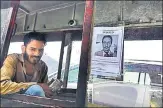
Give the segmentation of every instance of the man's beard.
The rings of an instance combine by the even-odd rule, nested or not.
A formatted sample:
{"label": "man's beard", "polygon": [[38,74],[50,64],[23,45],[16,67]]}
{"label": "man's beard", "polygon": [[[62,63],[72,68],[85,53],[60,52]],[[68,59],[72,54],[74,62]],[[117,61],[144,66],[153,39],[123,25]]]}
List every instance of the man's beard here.
{"label": "man's beard", "polygon": [[41,57],[39,56],[31,56],[32,59],[36,59],[32,61],[31,61],[29,56],[26,52],[22,55],[24,56],[24,60],[27,60],[29,63],[34,64],[38,63],[40,61]]}

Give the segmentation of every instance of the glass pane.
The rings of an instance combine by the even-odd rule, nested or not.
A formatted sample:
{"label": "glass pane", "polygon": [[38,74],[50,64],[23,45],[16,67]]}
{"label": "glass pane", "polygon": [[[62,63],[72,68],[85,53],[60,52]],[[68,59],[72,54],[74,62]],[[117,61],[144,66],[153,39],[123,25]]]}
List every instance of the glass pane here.
{"label": "glass pane", "polygon": [[42,60],[47,64],[48,68],[48,75],[51,79],[52,77],[51,75],[53,75],[53,79],[54,78],[58,77],[57,76],[59,61],[60,53],[61,46],[61,42],[59,41],[55,41],[53,42],[47,42],[47,46],[46,44],[44,51],[44,55],[42,56]]}
{"label": "glass pane", "polygon": [[[68,81],[67,88],[71,88],[76,89],[77,87],[78,75],[79,69],[79,65],[81,50],[81,41],[73,41],[72,43],[72,47],[71,56],[69,70]],[[62,78],[63,80],[64,74],[63,76],[64,72],[64,68],[66,67],[63,67]],[[65,48],[65,52],[67,53],[67,45]],[[64,55],[65,57],[65,54]],[[66,57],[65,58],[66,60]]]}

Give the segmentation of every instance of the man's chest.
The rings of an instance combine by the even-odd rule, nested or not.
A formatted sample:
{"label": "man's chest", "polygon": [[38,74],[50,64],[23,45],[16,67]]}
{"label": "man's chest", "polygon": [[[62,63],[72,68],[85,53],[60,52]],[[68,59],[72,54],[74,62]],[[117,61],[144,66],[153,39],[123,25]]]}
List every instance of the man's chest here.
{"label": "man's chest", "polygon": [[40,74],[41,70],[40,68],[40,70],[36,70],[36,69],[29,66],[25,66],[23,63],[19,62],[19,64],[18,62],[16,66],[15,73],[14,78],[13,78],[15,82],[19,83],[22,82],[39,82],[41,77],[41,72]]}

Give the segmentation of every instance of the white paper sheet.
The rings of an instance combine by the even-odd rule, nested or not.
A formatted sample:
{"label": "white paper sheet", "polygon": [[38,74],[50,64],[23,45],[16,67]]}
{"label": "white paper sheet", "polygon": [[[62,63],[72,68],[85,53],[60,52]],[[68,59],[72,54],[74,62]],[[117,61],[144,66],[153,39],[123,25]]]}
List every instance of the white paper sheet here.
{"label": "white paper sheet", "polygon": [[[122,59],[123,43],[124,31],[124,27],[94,27],[93,32],[92,44],[91,57],[91,74],[97,75],[108,76],[115,77],[121,73],[121,63]],[[109,38],[111,37],[112,39]]]}

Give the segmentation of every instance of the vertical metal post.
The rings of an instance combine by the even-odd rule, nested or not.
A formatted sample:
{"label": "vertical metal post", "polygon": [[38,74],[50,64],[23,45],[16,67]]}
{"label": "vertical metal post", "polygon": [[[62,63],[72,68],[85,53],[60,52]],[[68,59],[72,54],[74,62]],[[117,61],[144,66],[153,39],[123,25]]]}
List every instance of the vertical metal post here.
{"label": "vertical metal post", "polygon": [[124,64],[125,66],[124,61],[124,39],[123,42],[123,46],[122,55],[121,68],[121,81],[125,80],[124,79]]}
{"label": "vertical metal post", "polygon": [[92,31],[93,14],[94,4],[94,0],[86,0],[85,7],[84,19],[83,23],[83,27],[82,42],[81,52],[80,61],[79,71],[78,78],[77,90],[76,97],[76,107],[85,107],[86,92],[87,88],[87,82],[88,72],[87,74],[88,68],[88,59],[90,47],[89,44],[90,46],[90,38]]}
{"label": "vertical metal post", "polygon": [[140,81],[141,72],[139,72],[138,81],[138,85]]}
{"label": "vertical metal post", "polygon": [[64,53],[65,39],[65,33],[63,31],[62,38],[62,42],[60,52],[60,57],[59,61],[58,70],[57,79],[61,79],[61,73],[62,69],[63,57]]}
{"label": "vertical metal post", "polygon": [[144,86],[146,82],[146,72],[143,74],[145,74],[144,77]]}
{"label": "vertical metal post", "polygon": [[36,12],[34,21],[33,30],[34,32],[35,30],[37,19],[37,14],[39,13]]}
{"label": "vertical metal post", "polygon": [[8,29],[4,43],[2,50],[1,48],[1,52],[0,63],[1,61],[0,66],[1,67],[3,62],[7,55],[9,46],[10,45],[10,41],[13,34],[13,32],[15,25],[16,18],[19,6],[20,0],[11,0],[11,7],[13,7],[13,9],[12,13],[11,18]]}
{"label": "vertical metal post", "polygon": [[163,78],[162,74],[157,74],[159,75],[161,79],[161,84],[162,82],[162,78]]}
{"label": "vertical metal post", "polygon": [[26,25],[28,18],[27,20],[28,16],[26,13],[24,21],[23,32],[27,31],[26,30]]}
{"label": "vertical metal post", "polygon": [[63,84],[63,88],[67,88],[68,77],[69,73],[69,69],[71,56],[72,44],[72,40],[71,33],[66,33],[66,36],[68,40],[68,45],[67,54],[66,61],[65,70]]}

